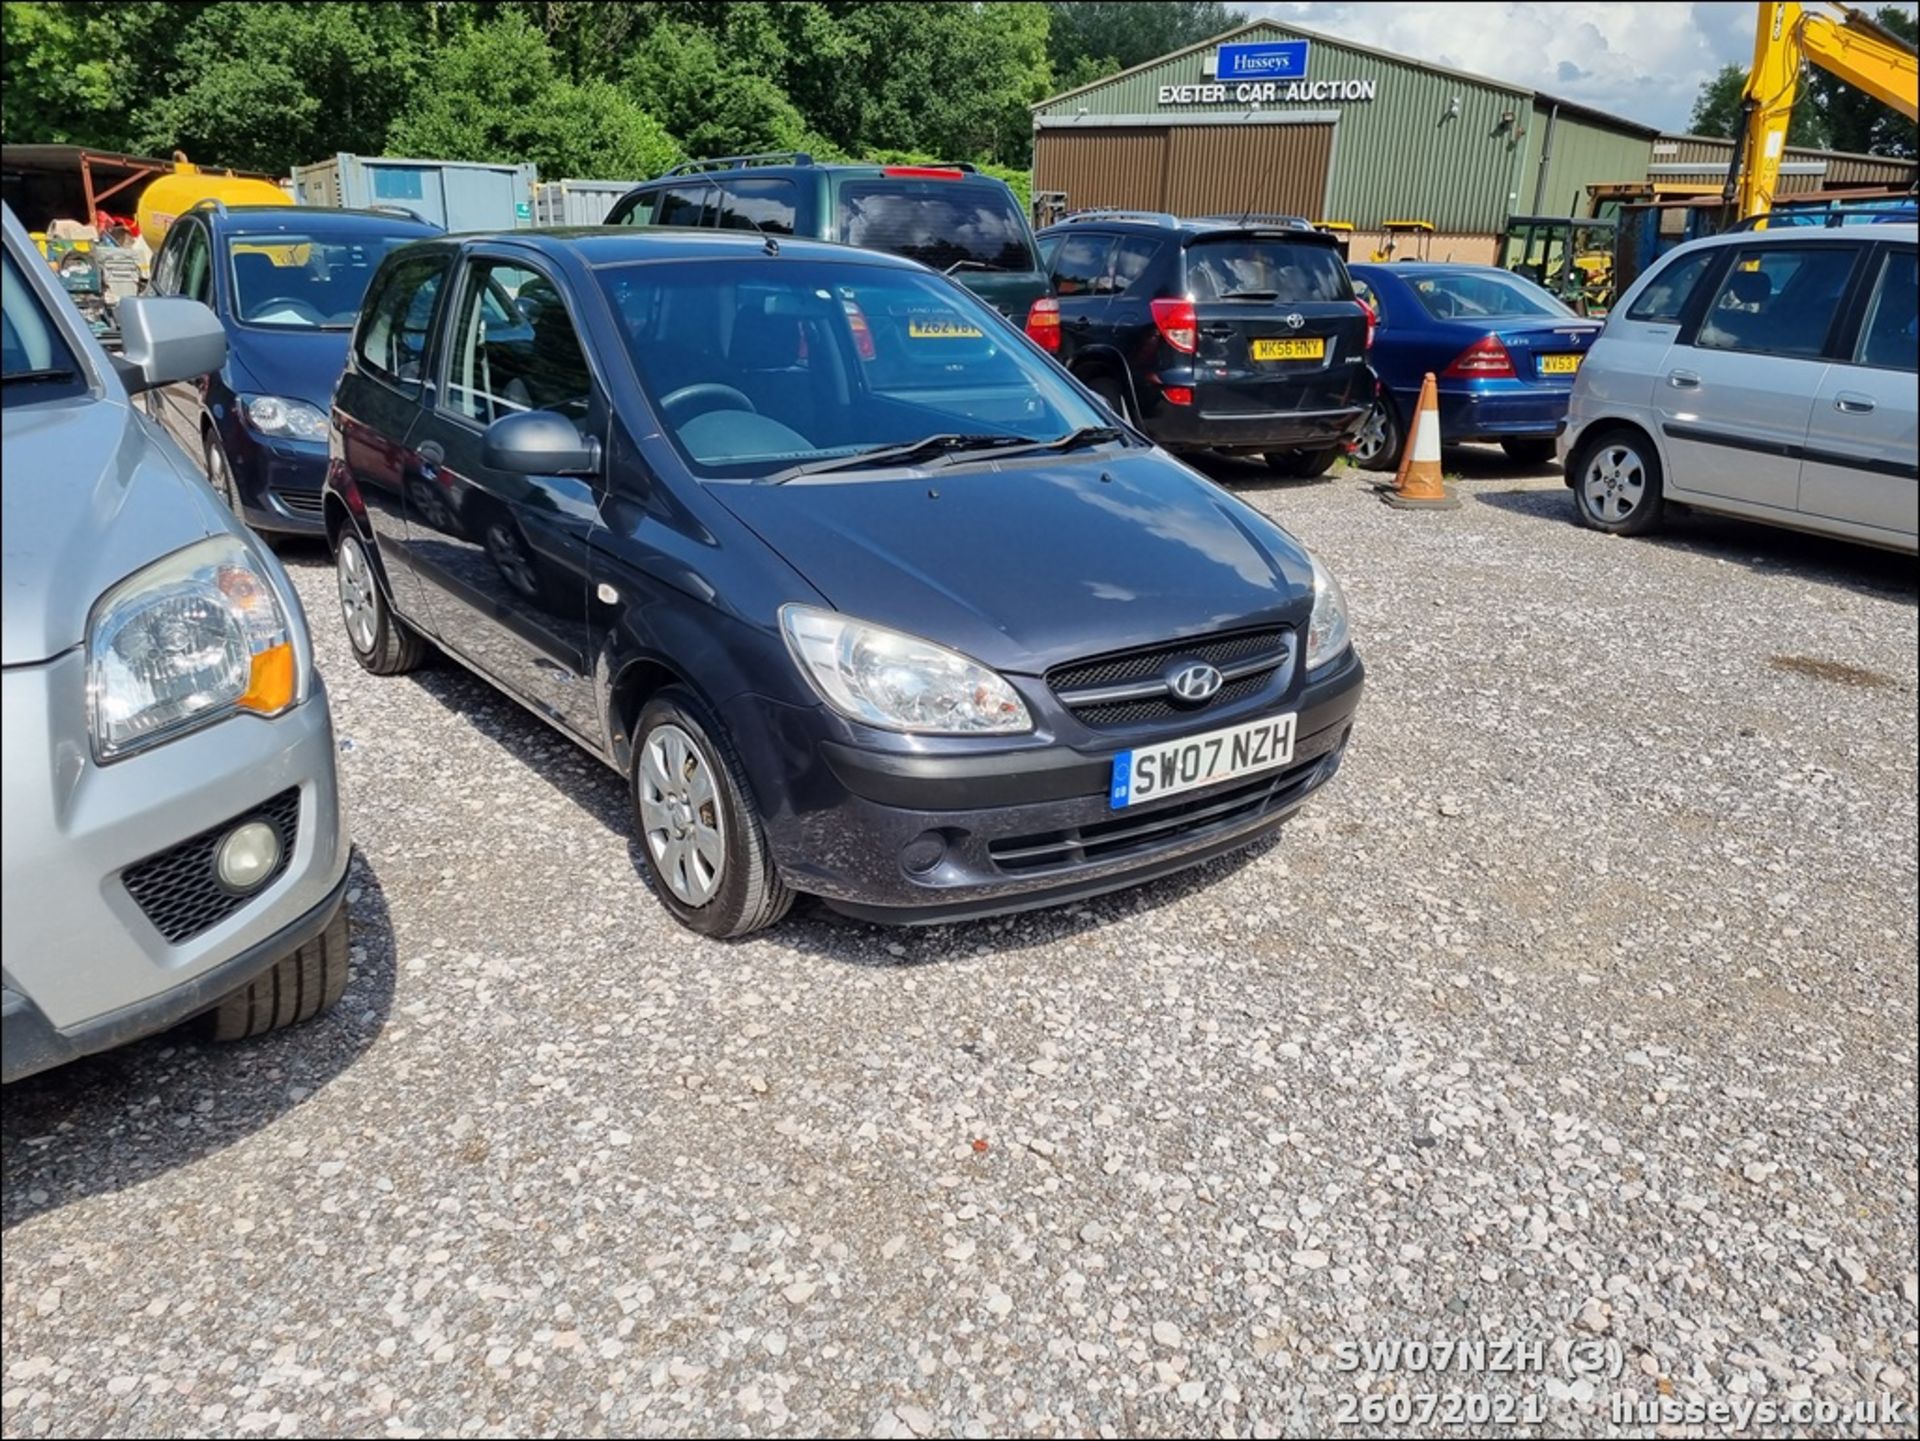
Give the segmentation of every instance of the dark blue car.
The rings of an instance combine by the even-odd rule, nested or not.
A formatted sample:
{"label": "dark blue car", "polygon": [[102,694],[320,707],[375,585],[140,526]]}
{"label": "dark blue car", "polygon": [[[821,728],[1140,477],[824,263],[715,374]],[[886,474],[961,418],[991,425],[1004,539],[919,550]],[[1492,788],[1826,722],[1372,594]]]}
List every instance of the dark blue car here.
{"label": "dark blue car", "polygon": [[227,207],[216,202],[194,208],[174,221],[152,265],[154,293],[194,297],[214,309],[228,335],[228,362],[214,375],[148,393],[147,404],[188,453],[202,460],[210,483],[240,518],[261,532],[320,534],[328,412],[366,285],[389,250],[408,241],[440,233],[438,227],[397,212],[269,206]]}
{"label": "dark blue car", "polygon": [[1425,373],[1436,375],[1442,441],[1449,444],[1476,441],[1499,442],[1516,462],[1537,463],[1551,459],[1579,365],[1602,325],[1577,315],[1542,288],[1513,273],[1493,267],[1444,262],[1352,265],[1356,291],[1376,310],[1377,330],[1369,357],[1381,383],[1381,399],[1361,433],[1354,452],[1356,463],[1373,470],[1397,467]]}
{"label": "dark blue car", "polygon": [[442,649],[626,776],[643,864],[663,905],[693,930],[726,937],[773,923],[804,892],[857,916],[908,923],[1014,910],[1090,895],[1199,863],[1279,826],[1340,765],[1363,681],[1339,587],[1297,540],[1124,425],[991,305],[924,265],[870,251],[750,233],[608,228],[439,239],[396,251],[373,282],[335,399],[326,510],[348,641],[372,673],[403,672]]}

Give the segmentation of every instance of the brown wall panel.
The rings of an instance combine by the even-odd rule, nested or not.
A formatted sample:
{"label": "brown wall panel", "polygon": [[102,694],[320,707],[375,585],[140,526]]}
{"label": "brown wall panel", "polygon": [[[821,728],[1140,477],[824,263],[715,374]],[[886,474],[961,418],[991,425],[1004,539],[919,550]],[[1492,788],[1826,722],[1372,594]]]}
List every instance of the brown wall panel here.
{"label": "brown wall panel", "polygon": [[1191,215],[1251,211],[1319,218],[1325,199],[1334,128],[1331,124],[1246,124],[1240,125],[1171,127],[1165,207],[1175,213]]}
{"label": "brown wall panel", "polygon": [[1048,129],[1037,133],[1034,160],[1034,191],[1065,191],[1071,208],[1110,207],[1142,209],[1159,209],[1164,188],[1168,140],[1165,128],[1089,128],[1084,130]]}

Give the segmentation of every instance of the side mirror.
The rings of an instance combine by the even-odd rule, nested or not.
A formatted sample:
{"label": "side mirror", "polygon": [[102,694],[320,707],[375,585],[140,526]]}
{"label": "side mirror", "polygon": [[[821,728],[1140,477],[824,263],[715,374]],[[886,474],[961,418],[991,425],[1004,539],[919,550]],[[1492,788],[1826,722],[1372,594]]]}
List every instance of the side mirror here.
{"label": "side mirror", "polygon": [[122,299],[117,306],[117,318],[122,340],[121,353],[113,357],[113,366],[129,393],[138,393],[215,372],[225,364],[228,349],[226,333],[216,315],[202,302],[188,298],[147,296]]}
{"label": "side mirror", "polygon": [[524,475],[592,475],[600,472],[601,447],[597,438],[583,436],[572,421],[554,411],[536,410],[507,415],[489,425],[482,438],[482,463],[491,469]]}

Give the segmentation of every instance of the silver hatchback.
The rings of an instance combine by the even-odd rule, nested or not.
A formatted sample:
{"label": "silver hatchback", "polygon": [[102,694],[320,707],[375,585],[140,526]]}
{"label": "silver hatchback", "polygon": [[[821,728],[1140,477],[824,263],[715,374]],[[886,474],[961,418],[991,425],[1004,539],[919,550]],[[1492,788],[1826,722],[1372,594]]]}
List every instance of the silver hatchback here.
{"label": "silver hatchback", "polygon": [[1916,321],[1916,226],[1875,224],[1827,230],[1796,228],[1728,233],[1680,247],[1639,279],[1619,301],[1580,369],[1558,448],[1580,520],[1596,529],[1628,536],[1654,528],[1669,505],[1684,505],[1913,553],[1920,533],[1920,407],[1915,400],[1920,323]]}
{"label": "silver hatchback", "polygon": [[304,618],[284,571],[266,548],[237,524],[179,448],[129,401],[131,393],[218,369],[226,339],[211,311],[189,299],[124,300],[119,307],[125,354],[112,360],[93,340],[9,208],[4,217],[4,359],[0,381],[4,453],[4,1005],[0,1044],[6,1082],[204,1014],[215,1037],[238,1038],[311,1016],[339,997],[347,980],[346,840],[341,823],[332,729]]}

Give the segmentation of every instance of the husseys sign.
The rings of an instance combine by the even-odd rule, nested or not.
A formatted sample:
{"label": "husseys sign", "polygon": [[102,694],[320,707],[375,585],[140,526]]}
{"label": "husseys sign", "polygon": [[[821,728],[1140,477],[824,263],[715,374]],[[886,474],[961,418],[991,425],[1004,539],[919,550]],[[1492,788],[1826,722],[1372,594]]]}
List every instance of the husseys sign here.
{"label": "husseys sign", "polygon": [[1305,79],[1310,42],[1304,39],[1221,45],[1206,66],[1213,79],[1205,83],[1159,86],[1157,97],[1159,105],[1366,102],[1376,99],[1377,83],[1374,79],[1325,80],[1313,81]]}

